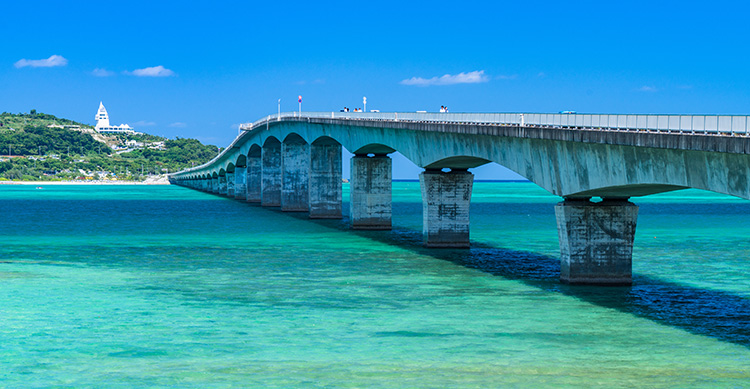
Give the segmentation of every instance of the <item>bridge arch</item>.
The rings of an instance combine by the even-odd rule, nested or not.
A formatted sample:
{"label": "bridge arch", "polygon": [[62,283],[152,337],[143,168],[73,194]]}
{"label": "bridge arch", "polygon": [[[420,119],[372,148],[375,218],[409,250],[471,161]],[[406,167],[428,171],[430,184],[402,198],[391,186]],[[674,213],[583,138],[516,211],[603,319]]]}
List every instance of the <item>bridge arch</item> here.
{"label": "bridge arch", "polygon": [[269,147],[275,147],[280,146],[281,142],[277,137],[273,136],[267,136],[263,141],[262,147],[264,148]]}
{"label": "bridge arch", "polygon": [[310,142],[313,145],[341,145],[341,143],[335,139],[330,137],[331,136],[324,135],[317,137],[314,141]]}
{"label": "bridge arch", "polygon": [[248,157],[259,158],[261,155],[262,149],[260,145],[256,143],[253,143],[250,147],[247,154]]}
{"label": "bridge arch", "polygon": [[370,155],[368,154],[385,155],[398,151],[394,148],[380,143],[371,143],[359,147],[355,149],[352,153],[356,155]]}
{"label": "bridge arch", "polygon": [[295,145],[307,144],[309,143],[303,137],[296,133],[292,132],[285,137],[282,143],[285,144],[297,144]]}
{"label": "bridge arch", "polygon": [[464,169],[475,168],[492,162],[483,158],[468,156],[455,156],[453,157],[448,157],[428,164],[423,168],[430,169],[440,169],[444,168],[459,169]]}
{"label": "bridge arch", "polygon": [[235,166],[238,167],[246,167],[247,159],[246,155],[241,153],[239,153],[236,158],[235,161]]}

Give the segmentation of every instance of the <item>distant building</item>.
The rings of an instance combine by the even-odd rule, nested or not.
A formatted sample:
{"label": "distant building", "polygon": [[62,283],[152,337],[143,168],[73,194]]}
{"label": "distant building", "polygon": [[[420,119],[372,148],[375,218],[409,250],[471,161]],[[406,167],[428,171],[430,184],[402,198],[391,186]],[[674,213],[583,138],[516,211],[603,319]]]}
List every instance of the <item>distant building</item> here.
{"label": "distant building", "polygon": [[131,148],[140,148],[144,147],[144,142],[139,142],[135,140],[129,140],[125,142],[126,147]]}
{"label": "distant building", "polygon": [[101,102],[97,113],[95,117],[96,123],[95,130],[100,133],[111,133],[130,134],[134,134],[135,132],[130,126],[126,124],[122,124],[118,126],[111,126],[109,120],[108,114],[102,102]]}
{"label": "distant building", "polygon": [[147,148],[155,150],[166,150],[166,146],[164,141],[158,141],[156,142],[152,142],[147,144]]}

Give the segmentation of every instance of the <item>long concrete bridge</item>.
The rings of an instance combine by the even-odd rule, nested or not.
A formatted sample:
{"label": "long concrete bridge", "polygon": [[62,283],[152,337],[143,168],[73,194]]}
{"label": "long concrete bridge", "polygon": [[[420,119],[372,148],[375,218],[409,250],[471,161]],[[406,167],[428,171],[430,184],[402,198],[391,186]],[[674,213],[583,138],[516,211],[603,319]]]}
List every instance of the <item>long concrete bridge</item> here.
{"label": "long concrete bridge", "polygon": [[391,229],[391,154],[397,151],[425,170],[419,176],[422,191],[424,244],[429,247],[469,247],[469,214],[473,174],[467,170],[493,161],[514,171],[564,200],[555,206],[561,253],[561,281],[579,284],[630,284],[632,280],[632,252],[638,209],[629,198],[688,188],[696,188],[750,199],[750,117],[705,115],[602,115],[506,113],[501,114],[405,113],[291,113],[273,114],[251,124],[242,125],[240,135],[216,157],[205,164],[170,175],[172,183],[291,212],[308,212],[310,218],[342,218],[342,146],[351,151],[350,216],[352,229]]}

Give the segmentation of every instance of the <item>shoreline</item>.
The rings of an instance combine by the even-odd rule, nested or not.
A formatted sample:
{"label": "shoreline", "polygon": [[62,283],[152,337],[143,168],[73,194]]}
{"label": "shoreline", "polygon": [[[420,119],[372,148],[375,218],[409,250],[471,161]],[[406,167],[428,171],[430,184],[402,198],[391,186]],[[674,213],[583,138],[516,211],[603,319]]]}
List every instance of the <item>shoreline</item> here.
{"label": "shoreline", "polygon": [[168,181],[163,182],[159,181],[153,182],[129,181],[0,181],[0,185],[33,185],[37,186],[54,185],[171,185]]}

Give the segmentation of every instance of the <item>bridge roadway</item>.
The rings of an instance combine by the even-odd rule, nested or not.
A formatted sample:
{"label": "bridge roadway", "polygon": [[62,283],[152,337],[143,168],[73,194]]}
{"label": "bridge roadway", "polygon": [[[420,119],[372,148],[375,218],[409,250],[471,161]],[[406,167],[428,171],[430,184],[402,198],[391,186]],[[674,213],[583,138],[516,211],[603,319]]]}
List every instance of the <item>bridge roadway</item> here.
{"label": "bridge roadway", "polygon": [[342,146],[351,151],[350,216],[353,229],[391,229],[391,153],[397,151],[425,170],[419,175],[423,199],[423,237],[427,247],[469,247],[469,211],[474,174],[467,170],[491,162],[503,165],[563,199],[555,208],[561,252],[561,280],[566,283],[619,285],[632,283],[632,252],[638,209],[629,198],[688,188],[697,188],[750,199],[750,141],[748,116],[494,114],[361,113],[290,113],[274,114],[240,128],[243,132],[224,150],[208,163],[170,175],[172,183],[292,212],[308,212],[311,218],[342,218]]}

